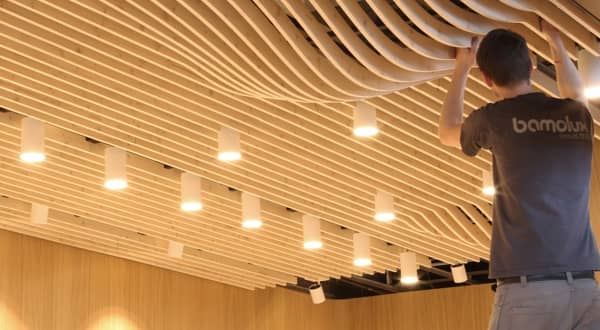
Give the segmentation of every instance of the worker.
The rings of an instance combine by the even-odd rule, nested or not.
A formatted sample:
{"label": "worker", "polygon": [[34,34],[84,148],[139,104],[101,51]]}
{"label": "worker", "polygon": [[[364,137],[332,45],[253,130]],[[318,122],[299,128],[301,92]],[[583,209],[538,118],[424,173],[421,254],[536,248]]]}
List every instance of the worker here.
{"label": "worker", "polygon": [[[482,148],[491,151],[495,188],[489,277],[497,282],[494,305],[489,326],[489,330],[517,329],[542,330],[600,329],[600,290],[594,278],[594,271],[600,269],[600,257],[590,223],[589,200],[593,148],[594,124],[584,96],[583,84],[573,63],[569,58],[558,30],[547,22],[541,21],[540,27],[550,46],[555,68],[560,99],[536,91],[531,85],[532,63],[525,39],[515,32],[504,29],[493,30],[481,39],[475,37],[470,48],[457,49],[455,69],[443,106],[439,128],[439,137],[443,144],[461,149],[468,156],[476,156]],[[463,121],[464,95],[469,73],[476,61],[485,84],[491,89],[497,100],[474,111]]]}

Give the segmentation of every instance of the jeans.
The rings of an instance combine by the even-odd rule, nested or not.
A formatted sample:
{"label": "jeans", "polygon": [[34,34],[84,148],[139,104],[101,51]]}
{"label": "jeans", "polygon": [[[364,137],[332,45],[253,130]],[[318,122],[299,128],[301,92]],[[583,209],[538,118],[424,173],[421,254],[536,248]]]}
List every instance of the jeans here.
{"label": "jeans", "polygon": [[555,280],[504,284],[498,287],[496,291],[495,300],[488,330],[600,330],[600,288],[594,279],[576,279],[574,280]]}

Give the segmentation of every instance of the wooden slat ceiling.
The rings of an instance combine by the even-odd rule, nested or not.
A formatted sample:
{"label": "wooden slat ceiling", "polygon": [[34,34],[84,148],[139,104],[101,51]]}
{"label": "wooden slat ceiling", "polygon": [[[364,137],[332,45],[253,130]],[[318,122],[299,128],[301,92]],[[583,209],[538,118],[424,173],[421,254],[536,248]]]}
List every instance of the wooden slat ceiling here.
{"label": "wooden slat ceiling", "polygon": [[[293,282],[297,276],[315,280],[397,268],[400,251],[417,251],[422,265],[432,258],[449,263],[476,261],[489,258],[491,201],[481,193],[481,173],[492,164],[488,152],[469,160],[457,150],[442,147],[436,137],[436,126],[456,47],[469,46],[471,37],[497,27],[508,27],[524,35],[539,61],[551,58],[548,46],[537,29],[538,15],[556,24],[566,36],[568,50],[575,60],[580,46],[600,56],[598,20],[568,1],[504,0],[423,1],[241,0],[132,0],[18,1],[0,0],[0,106],[11,111],[0,113],[0,195],[0,223],[3,228],[251,289]],[[26,115],[46,122],[47,161],[38,166],[18,162],[20,121]],[[108,144],[127,150],[130,187],[121,193],[103,189],[103,150]],[[179,211],[179,175],[183,170],[202,176],[205,209],[196,215]],[[372,139],[358,139],[351,135],[353,105],[360,99],[377,108],[380,134]],[[225,125],[241,132],[243,159],[228,165],[217,160],[217,131]],[[258,232],[240,229],[240,190],[260,196],[265,224]],[[316,253],[302,250],[301,215],[312,214],[322,219],[324,249]],[[352,232],[363,232],[371,235],[374,264],[362,270],[352,265]],[[397,220],[389,224],[373,221],[373,197],[378,189],[394,195]],[[467,113],[493,99],[475,69],[468,83]],[[31,201],[50,205],[50,224],[36,227],[27,222]],[[537,89],[556,95],[554,79],[536,70],[533,82]],[[184,259],[169,259],[166,254],[167,241],[173,239],[186,245]]]}

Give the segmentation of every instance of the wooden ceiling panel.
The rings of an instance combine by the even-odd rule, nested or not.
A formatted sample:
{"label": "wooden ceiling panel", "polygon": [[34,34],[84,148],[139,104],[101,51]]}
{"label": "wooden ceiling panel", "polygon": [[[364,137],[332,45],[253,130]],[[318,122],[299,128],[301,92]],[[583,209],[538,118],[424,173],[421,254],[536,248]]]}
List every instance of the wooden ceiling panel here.
{"label": "wooden ceiling panel", "polygon": [[[248,288],[260,288],[293,281],[297,277],[318,280],[397,268],[399,252],[407,250],[419,253],[419,264],[426,266],[431,258],[452,264],[489,258],[491,203],[481,192],[482,172],[492,164],[489,152],[470,159],[438,143],[437,122],[453,66],[454,48],[470,44],[470,38],[496,27],[509,27],[526,36],[536,57],[549,59],[549,49],[537,28],[537,14],[561,25],[570,54],[576,59],[576,43],[596,53],[597,22],[560,0],[551,3],[473,0],[458,2],[436,1],[342,1],[242,0],[218,1],[167,0],[137,1],[131,0],[21,1],[0,2],[0,106],[11,111],[0,113],[0,195],[0,227]],[[46,135],[48,159],[43,165],[31,166],[18,162],[20,121],[25,115],[48,123]],[[127,150],[130,187],[123,193],[106,192],[103,187],[103,149],[109,145]],[[184,171],[202,176],[205,209],[195,216],[179,212],[179,174]],[[361,101],[376,107],[380,132],[376,138],[363,140],[351,136],[354,102]],[[240,190],[261,196],[265,227],[253,233],[240,227]],[[234,164],[222,164],[216,159],[218,130],[227,126],[241,133],[243,160]],[[325,248],[317,253],[302,250],[302,214],[310,214],[321,218]],[[363,270],[352,265],[352,232],[363,232],[371,235],[374,264]],[[466,114],[495,99],[474,69],[467,85]],[[397,219],[390,224],[373,221],[373,199],[377,189],[393,194]],[[27,224],[28,206],[33,202],[48,204],[52,210],[48,227]],[[534,72],[534,87],[556,96],[555,80],[540,71]],[[171,260],[165,253],[168,240],[179,240],[186,245],[184,259]]]}

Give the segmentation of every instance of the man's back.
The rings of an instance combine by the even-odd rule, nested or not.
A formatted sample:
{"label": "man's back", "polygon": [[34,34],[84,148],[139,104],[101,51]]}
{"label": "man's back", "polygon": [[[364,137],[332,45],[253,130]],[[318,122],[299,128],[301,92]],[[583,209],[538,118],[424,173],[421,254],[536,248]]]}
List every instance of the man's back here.
{"label": "man's back", "polygon": [[576,101],[552,98],[540,93],[530,93],[511,98],[486,106],[472,114],[464,123],[461,141],[465,154],[474,155],[480,147],[492,149],[496,193],[494,203],[494,220],[491,253],[490,278],[500,278],[532,274],[539,274],[596,269],[600,268],[600,256],[590,227],[588,205],[592,157],[593,123],[590,115],[584,105]]}

